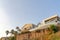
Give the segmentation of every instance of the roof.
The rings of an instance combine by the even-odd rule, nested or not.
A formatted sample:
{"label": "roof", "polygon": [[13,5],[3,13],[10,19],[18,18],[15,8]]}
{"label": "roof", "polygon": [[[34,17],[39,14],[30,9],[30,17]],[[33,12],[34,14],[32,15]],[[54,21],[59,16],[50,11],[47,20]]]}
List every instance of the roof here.
{"label": "roof", "polygon": [[25,24],[22,29],[30,29],[32,27],[37,25],[34,24]]}
{"label": "roof", "polygon": [[55,16],[52,16],[43,20],[44,21],[49,20],[60,16],[56,15],[53,15]]}

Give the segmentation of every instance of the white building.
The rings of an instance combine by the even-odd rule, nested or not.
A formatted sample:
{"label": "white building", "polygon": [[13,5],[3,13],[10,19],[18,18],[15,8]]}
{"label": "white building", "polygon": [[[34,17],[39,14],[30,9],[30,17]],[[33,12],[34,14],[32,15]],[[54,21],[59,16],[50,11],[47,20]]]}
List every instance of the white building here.
{"label": "white building", "polygon": [[60,23],[60,17],[57,15],[53,15],[55,16],[52,16],[43,20],[39,26],[50,24],[56,24]]}
{"label": "white building", "polygon": [[38,29],[43,29],[49,27],[49,25],[54,24],[55,25],[60,24],[60,17],[57,15],[53,15],[55,16],[52,16],[43,20],[41,23],[39,23],[38,27],[35,28],[31,30],[30,31]]}

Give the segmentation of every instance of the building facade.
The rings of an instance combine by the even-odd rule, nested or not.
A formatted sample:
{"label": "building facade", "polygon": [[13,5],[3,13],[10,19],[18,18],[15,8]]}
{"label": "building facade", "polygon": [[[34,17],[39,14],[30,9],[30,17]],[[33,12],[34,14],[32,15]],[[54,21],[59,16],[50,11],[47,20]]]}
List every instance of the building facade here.
{"label": "building facade", "polygon": [[60,32],[60,17],[56,15],[50,17],[46,19],[44,19],[37,27],[36,25],[32,26],[33,25],[29,24],[24,25],[23,29],[22,27],[23,31],[21,31],[21,33],[16,35],[16,40],[47,40],[49,34],[54,32],[52,31],[54,30],[50,29],[50,25],[52,24],[56,26]]}

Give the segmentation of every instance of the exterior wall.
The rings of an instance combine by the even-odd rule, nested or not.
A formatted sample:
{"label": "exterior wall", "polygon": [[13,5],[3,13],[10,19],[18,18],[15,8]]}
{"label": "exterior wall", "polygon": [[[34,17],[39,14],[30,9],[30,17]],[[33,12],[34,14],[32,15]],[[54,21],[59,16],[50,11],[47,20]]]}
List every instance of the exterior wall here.
{"label": "exterior wall", "polygon": [[51,31],[47,29],[42,29],[44,30],[33,31],[30,33],[26,33],[18,35],[17,34],[16,40],[31,40],[35,39],[42,40],[46,40],[47,39],[45,35],[49,33],[47,32]]}

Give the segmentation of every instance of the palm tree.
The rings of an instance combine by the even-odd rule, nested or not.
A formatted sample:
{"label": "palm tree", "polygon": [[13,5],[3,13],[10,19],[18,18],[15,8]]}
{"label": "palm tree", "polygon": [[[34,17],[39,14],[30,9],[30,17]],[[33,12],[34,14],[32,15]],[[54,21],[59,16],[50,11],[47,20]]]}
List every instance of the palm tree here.
{"label": "palm tree", "polygon": [[6,35],[7,37],[8,33],[11,33],[11,37],[10,40],[16,40],[17,30],[16,32],[13,28],[10,32],[8,30],[6,31]]}
{"label": "palm tree", "polygon": [[7,36],[9,32],[9,31],[7,29],[6,34]]}
{"label": "palm tree", "polygon": [[20,33],[21,29],[17,26],[16,28],[18,33]]}
{"label": "palm tree", "polygon": [[14,29],[12,29],[10,33],[13,34],[14,34]]}
{"label": "palm tree", "polygon": [[17,31],[14,31],[14,36],[15,40],[16,40],[16,37],[18,33]]}
{"label": "palm tree", "polygon": [[10,31],[6,30],[6,38],[7,40],[7,35],[10,33],[8,32]]}

